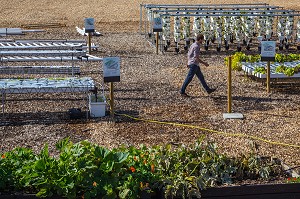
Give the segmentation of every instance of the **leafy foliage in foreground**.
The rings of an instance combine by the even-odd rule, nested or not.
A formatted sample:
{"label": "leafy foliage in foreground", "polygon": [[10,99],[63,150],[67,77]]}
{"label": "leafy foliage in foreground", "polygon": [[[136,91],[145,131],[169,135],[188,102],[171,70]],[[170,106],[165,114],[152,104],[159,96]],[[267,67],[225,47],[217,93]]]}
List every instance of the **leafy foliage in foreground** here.
{"label": "leafy foliage in foreground", "polygon": [[217,185],[228,184],[238,180],[263,178],[267,179],[280,173],[279,165],[272,161],[265,161],[253,151],[250,154],[235,158],[230,158],[217,152],[216,143],[205,143],[202,138],[194,144],[189,146],[174,146],[170,145],[162,146],[146,147],[142,145],[138,148],[134,147],[121,147],[110,150],[84,141],[75,144],[66,139],[60,141],[56,146],[60,153],[58,158],[49,156],[47,144],[39,154],[34,154],[31,149],[17,148],[2,155],[0,159],[0,192],[22,191],[35,194],[40,197],[48,197],[54,195],[58,195],[70,198],[84,197],[85,199],[97,197],[106,198],[139,198],[142,193],[149,192],[162,191],[166,197],[201,197],[201,190]]}

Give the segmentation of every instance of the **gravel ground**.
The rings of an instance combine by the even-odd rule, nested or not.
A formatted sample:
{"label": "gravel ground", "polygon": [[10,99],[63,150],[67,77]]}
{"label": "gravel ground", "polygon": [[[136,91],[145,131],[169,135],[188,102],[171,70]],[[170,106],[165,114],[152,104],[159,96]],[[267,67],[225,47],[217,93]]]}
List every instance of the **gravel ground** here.
{"label": "gravel ground", "polygon": [[[252,141],[256,143],[259,155],[279,158],[289,165],[295,167],[300,165],[299,147],[284,146],[277,143],[284,143],[299,146],[300,140],[299,135],[300,129],[299,84],[295,84],[282,88],[272,88],[272,93],[267,93],[265,87],[262,83],[245,77],[242,72],[233,71],[232,94],[233,98],[232,111],[244,114],[244,120],[223,120],[223,115],[227,110],[227,70],[224,64],[224,58],[233,52],[222,52],[218,53],[213,49],[203,53],[203,58],[210,63],[209,67],[201,67],[209,86],[218,88],[211,96],[203,92],[196,77],[191,83],[187,90],[190,98],[182,98],[179,94],[179,90],[187,72],[186,66],[186,54],[183,50],[178,54],[172,51],[156,55],[154,47],[141,34],[137,33],[139,22],[139,2],[131,3],[127,1],[117,0],[115,5],[90,1],[89,6],[84,6],[84,0],[69,7],[67,1],[57,1],[49,6],[45,6],[46,0],[35,3],[33,7],[28,6],[31,1],[6,1],[2,0],[0,21],[3,27],[15,27],[31,23],[47,23],[53,21],[68,24],[65,28],[48,29],[43,33],[31,33],[21,37],[9,37],[7,38],[83,39],[75,30],[75,26],[83,24],[83,17],[95,17],[97,30],[104,35],[91,40],[100,46],[99,50],[93,54],[100,57],[111,56],[119,56],[121,60],[121,82],[114,83],[115,109],[117,113],[127,114],[138,118],[166,122],[162,124],[134,120],[124,116],[116,115],[116,123],[109,122],[109,116],[93,119],[70,120],[68,113],[69,108],[81,108],[83,113],[87,110],[86,103],[86,94],[37,94],[7,95],[5,109],[1,122],[0,153],[11,150],[17,146],[28,147],[38,151],[48,142],[51,154],[56,154],[54,146],[57,141],[65,137],[70,137],[72,141],[88,140],[94,143],[106,146],[110,148],[119,146],[123,144],[137,146],[141,144],[152,145],[168,143],[180,143],[189,144],[194,142],[200,135],[206,135],[207,139],[218,144],[220,151],[232,156],[249,152]],[[81,76],[92,76],[99,87],[102,83],[102,63],[80,63],[81,69]],[[239,136],[231,136],[240,133],[274,142],[274,144]],[[286,2],[285,8],[300,8],[295,0]],[[273,5],[278,5],[282,2],[275,0],[265,2]],[[109,95],[108,84],[104,84],[105,95]],[[221,1],[229,3],[236,3],[240,1]],[[186,126],[173,125],[173,123],[190,125]],[[160,1],[161,5],[171,1]],[[126,7],[126,12],[120,12]],[[155,0],[148,3],[157,3]],[[201,3],[210,3],[209,0]],[[194,1],[188,3],[200,3]],[[1,78],[7,77],[1,74]],[[88,14],[93,12],[94,16]],[[100,6],[90,6],[96,4]]]}

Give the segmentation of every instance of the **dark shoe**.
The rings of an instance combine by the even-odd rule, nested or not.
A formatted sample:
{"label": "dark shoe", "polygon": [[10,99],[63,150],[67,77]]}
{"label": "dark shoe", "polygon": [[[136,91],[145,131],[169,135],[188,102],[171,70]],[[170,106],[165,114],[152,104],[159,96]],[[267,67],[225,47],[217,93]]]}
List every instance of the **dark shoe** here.
{"label": "dark shoe", "polygon": [[211,89],[207,90],[207,93],[210,94],[212,93],[217,89],[213,88],[215,89]]}
{"label": "dark shoe", "polygon": [[181,93],[179,94],[183,97],[190,97],[185,93]]}

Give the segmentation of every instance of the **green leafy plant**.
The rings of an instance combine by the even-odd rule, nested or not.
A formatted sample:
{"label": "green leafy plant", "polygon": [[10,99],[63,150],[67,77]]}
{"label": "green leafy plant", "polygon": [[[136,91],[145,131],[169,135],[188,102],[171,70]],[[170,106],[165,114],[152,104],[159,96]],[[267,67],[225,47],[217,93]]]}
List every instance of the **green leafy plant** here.
{"label": "green leafy plant", "polygon": [[293,53],[289,54],[285,56],[285,60],[286,62],[290,62],[295,61],[300,59],[300,54],[291,54]]}
{"label": "green leafy plant", "polygon": [[300,71],[300,64],[299,64],[294,67],[294,71],[295,73],[299,73]]}
{"label": "green leafy plant", "polygon": [[276,73],[284,73],[284,72],[286,69],[287,68],[283,65],[281,65],[275,68],[275,70]]}
{"label": "green leafy plant", "polygon": [[252,63],[259,62],[261,60],[261,56],[257,54],[258,55],[248,55],[248,61]]}
{"label": "green leafy plant", "polygon": [[254,73],[257,74],[258,73],[262,74],[266,74],[267,72],[266,68],[264,67],[255,67],[254,69]]}
{"label": "green leafy plant", "polygon": [[174,148],[170,145],[160,149],[161,151],[161,155],[159,167],[160,174],[162,175],[162,185],[164,185],[165,193],[165,197],[176,197],[189,198],[194,197],[201,198],[201,190],[202,190],[217,184],[227,183],[231,183],[231,175],[235,172],[236,168],[231,160],[222,155],[217,153],[217,149],[215,144],[211,143],[206,144],[201,141],[203,140],[199,140],[194,146],[181,146]]}
{"label": "green leafy plant", "polygon": [[188,146],[182,145],[175,146],[171,145],[147,147],[142,144],[139,148],[133,147],[121,147],[110,150],[84,141],[75,144],[67,139],[57,142],[56,147],[60,155],[56,158],[50,156],[46,144],[39,154],[35,154],[29,149],[17,148],[2,155],[0,161],[0,191],[22,191],[35,194],[39,197],[48,197],[57,195],[72,199],[80,197],[88,198],[122,198],[134,199],[139,197],[143,194],[152,194],[160,190],[168,197],[189,198],[193,197],[200,198],[202,190],[216,185],[229,184],[237,180],[262,178],[267,179],[278,174],[274,168],[274,164],[253,153],[234,158],[230,158],[223,154],[218,153],[216,143],[205,142],[202,136],[196,143]]}
{"label": "green leafy plant", "polygon": [[277,62],[281,63],[285,62],[286,58],[285,60],[285,55],[283,54],[276,54],[275,57],[275,62]]}
{"label": "green leafy plant", "polygon": [[35,161],[35,155],[31,149],[21,148],[16,148],[13,150],[5,153],[1,155],[0,162],[0,175],[2,180],[0,180],[0,190],[17,190],[24,189],[24,187],[19,182],[22,176],[19,171],[24,167],[31,164]]}
{"label": "green leafy plant", "polygon": [[292,177],[287,179],[287,183],[300,183],[300,177]]}
{"label": "green leafy plant", "polygon": [[[236,52],[232,57],[232,69],[234,70],[238,70],[238,71],[242,69],[242,63],[240,62],[249,62],[254,63],[260,61],[261,57],[260,55],[245,55],[244,53],[240,52]],[[300,71],[300,64],[294,67],[287,67],[282,64],[275,69],[276,73],[282,73],[288,76],[292,76]],[[275,62],[283,63],[286,62],[290,62],[295,61],[300,59],[300,54],[286,54],[288,55],[282,54],[276,54],[275,57]],[[266,74],[266,69],[263,67],[255,67],[254,72],[255,74],[259,73],[262,74]],[[224,59],[226,63],[227,65],[228,63],[229,58],[227,57]]]}
{"label": "green leafy plant", "polygon": [[276,70],[275,68],[276,73],[282,73],[288,76],[293,76],[294,74],[299,72],[300,66],[300,65],[297,65],[297,66],[293,68],[294,67],[287,67],[283,65],[279,65],[281,66],[276,67]]}
{"label": "green leafy plant", "polygon": [[290,67],[289,67],[284,70],[284,74],[287,76],[292,76],[296,73],[295,72],[294,68]]}
{"label": "green leafy plant", "polygon": [[[252,62],[250,63],[259,62],[261,58],[261,56],[259,54],[255,55],[246,55],[245,53],[241,52],[237,52],[233,55],[232,56],[232,69],[234,70],[238,70],[238,71],[242,70],[242,69],[241,65],[242,66],[241,62]],[[227,65],[228,63],[228,58],[227,56],[224,60],[226,63]]]}
{"label": "green leafy plant", "polygon": [[232,69],[234,70],[238,70],[239,72],[242,68],[241,67],[241,63],[239,62],[246,61],[247,61],[247,57],[244,53],[240,52],[236,52],[238,53],[235,53],[232,59]]}
{"label": "green leafy plant", "polygon": [[283,63],[284,62],[289,62],[296,61],[300,59],[300,54],[296,54],[290,53],[292,54],[276,54],[275,57],[275,62]]}

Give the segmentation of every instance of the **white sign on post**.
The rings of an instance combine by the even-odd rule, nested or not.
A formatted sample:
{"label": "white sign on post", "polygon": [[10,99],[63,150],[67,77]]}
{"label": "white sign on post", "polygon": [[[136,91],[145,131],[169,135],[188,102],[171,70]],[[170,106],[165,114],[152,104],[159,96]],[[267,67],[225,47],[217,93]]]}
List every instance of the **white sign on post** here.
{"label": "white sign on post", "polygon": [[261,61],[275,61],[276,47],[276,42],[274,41],[262,41],[261,44]]}
{"label": "white sign on post", "polygon": [[84,22],[85,26],[85,33],[94,32],[95,31],[94,22],[95,24],[94,18],[85,18]]}
{"label": "white sign on post", "polygon": [[162,22],[161,18],[154,18],[153,21],[153,32],[162,32]]}
{"label": "white sign on post", "polygon": [[107,57],[103,58],[103,68],[104,82],[120,82],[120,57]]}

